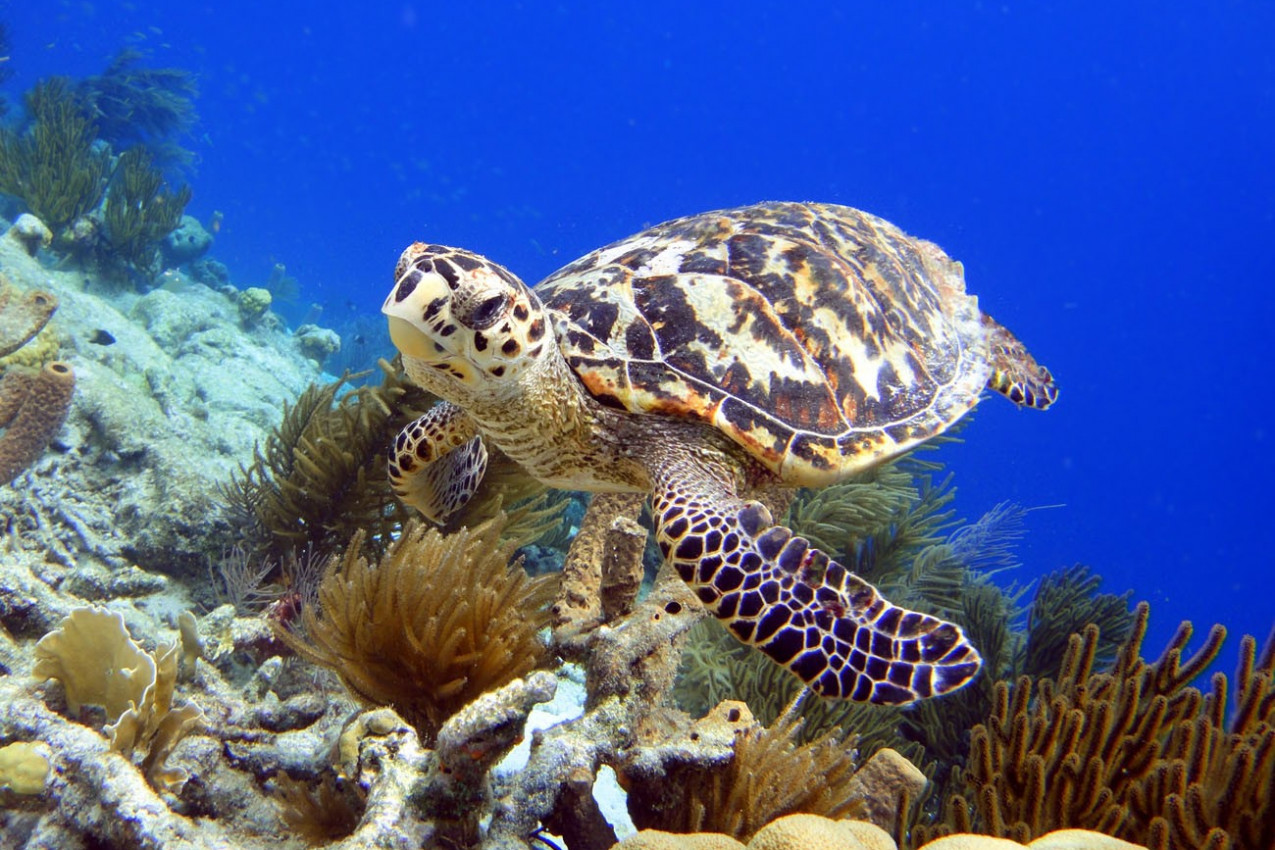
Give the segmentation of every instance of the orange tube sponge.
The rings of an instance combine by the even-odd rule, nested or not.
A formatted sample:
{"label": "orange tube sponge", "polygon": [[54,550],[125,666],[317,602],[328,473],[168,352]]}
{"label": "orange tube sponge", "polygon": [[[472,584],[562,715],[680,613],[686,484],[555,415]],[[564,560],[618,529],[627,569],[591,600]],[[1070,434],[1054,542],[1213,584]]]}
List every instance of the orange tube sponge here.
{"label": "orange tube sponge", "polygon": [[65,420],[74,391],[74,375],[70,364],[55,360],[36,373],[26,369],[10,369],[0,380],[0,426],[6,429],[0,440],[0,485],[9,483],[40,457]]}

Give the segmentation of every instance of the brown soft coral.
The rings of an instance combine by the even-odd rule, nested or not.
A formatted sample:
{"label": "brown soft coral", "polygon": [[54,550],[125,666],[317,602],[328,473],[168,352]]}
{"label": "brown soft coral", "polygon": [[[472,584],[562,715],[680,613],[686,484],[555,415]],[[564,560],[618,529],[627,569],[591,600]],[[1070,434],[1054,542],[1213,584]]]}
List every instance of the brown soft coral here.
{"label": "brown soft coral", "polygon": [[306,636],[280,629],[280,634],[302,657],[335,671],[351,691],[372,705],[390,705],[417,729],[422,740],[432,744],[440,726],[460,708],[483,693],[529,673],[549,660],[547,648],[537,633],[548,625],[547,605],[553,593],[556,576],[529,578],[513,555],[522,541],[504,539],[506,521],[503,514],[473,529],[464,528],[447,535],[411,522],[378,563],[363,558],[362,532],[355,535],[342,558],[332,560],[318,589],[318,610],[307,608],[303,615]]}
{"label": "brown soft coral", "polygon": [[1243,638],[1233,713],[1227,722],[1228,677],[1215,673],[1207,695],[1188,685],[1217,657],[1226,629],[1215,625],[1202,648],[1188,657],[1185,650],[1193,629],[1184,622],[1159,660],[1149,664],[1139,656],[1149,610],[1145,603],[1138,606],[1133,629],[1110,673],[1092,672],[1099,631],[1092,626],[1072,637],[1058,681],[1021,679],[1012,687],[997,683],[995,709],[986,723],[973,728],[970,764],[955,784],[964,786],[947,801],[947,822],[934,829],[916,828],[920,835],[953,831],[979,831],[1023,841],[1062,827],[1088,828],[1144,844],[1153,850],[1181,847],[1248,849],[1271,847],[1275,832],[1275,638],[1259,654],[1253,637]]}

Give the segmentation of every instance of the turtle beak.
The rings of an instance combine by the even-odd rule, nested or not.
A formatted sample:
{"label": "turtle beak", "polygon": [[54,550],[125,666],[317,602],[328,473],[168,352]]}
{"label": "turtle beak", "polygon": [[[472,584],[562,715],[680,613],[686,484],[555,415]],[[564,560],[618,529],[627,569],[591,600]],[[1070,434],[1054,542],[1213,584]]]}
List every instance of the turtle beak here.
{"label": "turtle beak", "polygon": [[418,259],[427,246],[415,244],[405,251],[398,265],[395,285],[383,304],[382,311],[387,318],[389,332],[394,345],[406,356],[429,362],[438,362],[446,357],[443,339],[455,330],[450,318],[450,306],[453,299],[453,287],[445,276],[436,271],[431,262],[423,268]]}
{"label": "turtle beak", "polygon": [[436,348],[432,340],[414,324],[406,319],[393,315],[388,315],[388,329],[391,340],[395,346],[403,355],[428,362],[438,360],[440,352]]}

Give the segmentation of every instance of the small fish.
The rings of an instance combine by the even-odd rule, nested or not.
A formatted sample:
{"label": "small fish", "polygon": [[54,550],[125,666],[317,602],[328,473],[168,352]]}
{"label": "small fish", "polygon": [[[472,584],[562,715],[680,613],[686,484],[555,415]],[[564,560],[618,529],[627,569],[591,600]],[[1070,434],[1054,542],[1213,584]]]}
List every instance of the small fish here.
{"label": "small fish", "polygon": [[104,329],[96,329],[89,341],[94,344],[106,346],[115,343],[115,337]]}

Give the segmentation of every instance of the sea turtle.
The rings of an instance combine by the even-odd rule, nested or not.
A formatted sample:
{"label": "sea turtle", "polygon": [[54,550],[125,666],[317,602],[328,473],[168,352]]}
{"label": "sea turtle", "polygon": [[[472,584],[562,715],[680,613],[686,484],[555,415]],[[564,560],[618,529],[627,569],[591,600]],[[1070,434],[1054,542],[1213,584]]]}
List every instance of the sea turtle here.
{"label": "sea turtle", "polygon": [[659,548],[701,600],[739,640],[759,648],[823,696],[897,705],[955,690],[973,678],[982,662],[957,625],[892,605],[863,580],[780,524],[748,493],[760,485],[822,486],[870,468],[944,431],[975,405],[986,386],[1027,407],[1044,409],[1057,397],[1053,379],[1007,330],[982,313],[964,289],[963,268],[930,242],[910,237],[883,219],[847,207],[804,203],[766,203],[672,220],[591,253],[531,287],[486,258],[460,249],[417,243],[403,251],[383,311],[410,380],[445,400],[400,433],[391,451],[391,478],[399,495],[439,522],[470,498],[485,471],[487,439],[546,485],[592,491],[650,492]]}

